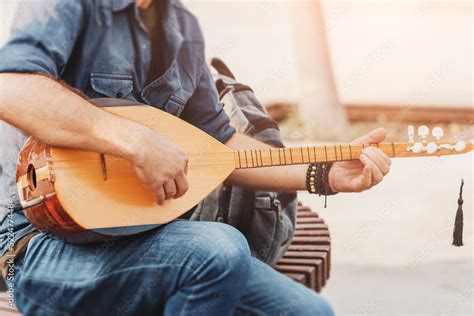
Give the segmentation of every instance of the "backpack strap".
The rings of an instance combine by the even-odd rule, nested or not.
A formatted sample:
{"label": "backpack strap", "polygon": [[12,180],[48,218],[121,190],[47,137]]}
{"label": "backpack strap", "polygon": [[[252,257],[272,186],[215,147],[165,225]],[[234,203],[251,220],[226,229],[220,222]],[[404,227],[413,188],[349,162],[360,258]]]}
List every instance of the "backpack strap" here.
{"label": "backpack strap", "polygon": [[219,99],[222,100],[223,96],[227,93],[231,91],[235,92],[248,91],[253,92],[253,90],[248,86],[241,83],[237,82],[235,77],[228,67],[221,59],[215,57],[211,59],[210,64],[217,74],[214,75],[216,85],[219,95]]}

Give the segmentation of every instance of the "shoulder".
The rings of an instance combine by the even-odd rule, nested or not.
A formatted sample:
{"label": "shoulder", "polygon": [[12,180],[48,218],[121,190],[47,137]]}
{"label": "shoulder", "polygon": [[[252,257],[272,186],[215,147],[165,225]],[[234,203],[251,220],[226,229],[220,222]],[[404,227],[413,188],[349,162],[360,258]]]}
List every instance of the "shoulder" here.
{"label": "shoulder", "polygon": [[96,0],[83,0],[79,1],[57,0],[45,0],[41,1],[19,1],[14,14],[12,25],[13,29],[31,25],[33,23],[40,23],[63,20],[77,19],[90,13],[95,6],[97,6]]}
{"label": "shoulder", "polygon": [[204,42],[203,35],[197,17],[192,13],[189,10],[180,0],[171,0],[171,9],[175,12],[180,28],[182,34],[186,40],[196,42]]}

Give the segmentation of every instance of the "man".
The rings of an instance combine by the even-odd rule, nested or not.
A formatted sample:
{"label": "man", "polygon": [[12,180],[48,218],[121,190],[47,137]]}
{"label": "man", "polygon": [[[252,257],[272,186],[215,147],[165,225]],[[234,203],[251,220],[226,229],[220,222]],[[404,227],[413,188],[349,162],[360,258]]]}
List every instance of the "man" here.
{"label": "man", "polygon": [[[165,110],[197,126],[231,148],[268,148],[263,144],[236,133],[218,101],[213,82],[204,60],[203,39],[196,20],[179,2],[143,0],[49,0],[20,8],[21,14],[15,20],[10,41],[0,50],[0,127],[1,165],[0,200],[3,214],[7,204],[16,201],[15,176],[16,160],[27,135],[31,135],[50,145],[100,152],[125,158],[134,166],[137,176],[155,195],[157,204],[182,196],[187,190],[186,172],[187,158],[185,153],[159,134],[141,125],[108,113],[96,107],[69,87],[75,88],[89,97],[115,97],[144,102]],[[18,244],[27,242],[27,250],[19,254],[15,262],[15,297],[18,308],[26,315],[154,315],[158,314],[175,315],[331,315],[332,308],[319,296],[250,256],[246,240],[238,231],[225,224],[178,220],[151,231],[100,245],[73,245],[41,233],[28,240],[34,230],[21,213],[15,215],[15,238]],[[389,171],[390,159],[376,148],[368,148],[358,161],[333,164],[327,183],[334,192],[360,192],[377,184]],[[226,181],[251,188],[276,191],[306,190],[306,166],[236,170]],[[368,143],[381,142],[385,137],[385,130],[379,129],[356,141]],[[2,223],[2,255],[7,250],[6,234],[8,223],[4,215]]]}

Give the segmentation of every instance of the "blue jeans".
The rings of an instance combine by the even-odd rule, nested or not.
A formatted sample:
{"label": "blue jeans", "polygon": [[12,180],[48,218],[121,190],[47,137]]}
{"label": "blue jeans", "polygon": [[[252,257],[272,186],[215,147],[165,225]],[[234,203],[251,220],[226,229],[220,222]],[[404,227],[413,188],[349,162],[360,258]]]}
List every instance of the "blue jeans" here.
{"label": "blue jeans", "polygon": [[20,311],[26,315],[166,315],[333,315],[332,309],[319,295],[275,271],[267,265],[250,256],[247,243],[242,234],[229,225],[211,222],[198,222],[178,220],[154,230],[138,235],[119,239],[107,243],[92,245],[73,245],[43,234],[34,237],[30,242],[26,253],[16,261],[15,300]]}

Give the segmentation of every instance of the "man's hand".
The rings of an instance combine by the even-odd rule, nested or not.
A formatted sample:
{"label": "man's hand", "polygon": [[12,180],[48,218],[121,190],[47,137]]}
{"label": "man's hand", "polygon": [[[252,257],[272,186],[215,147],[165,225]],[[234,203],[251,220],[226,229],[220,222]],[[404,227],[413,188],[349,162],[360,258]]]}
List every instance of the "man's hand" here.
{"label": "man's hand", "polygon": [[[369,189],[382,181],[383,177],[388,173],[390,169],[391,161],[389,157],[379,149],[374,147],[368,147],[363,152],[358,160],[343,162],[337,162],[333,164],[328,176],[329,184],[332,190],[336,192],[361,192]],[[386,137],[386,131],[382,128],[378,128],[368,134],[353,141],[352,144],[356,144],[381,143]]]}
{"label": "man's hand", "polygon": [[146,129],[140,137],[136,145],[136,149],[137,155],[132,161],[136,173],[138,177],[146,187],[152,191],[158,204],[163,204],[166,199],[177,198],[183,195],[188,189],[188,183],[186,179],[188,158],[184,152],[164,137],[150,130]]}

